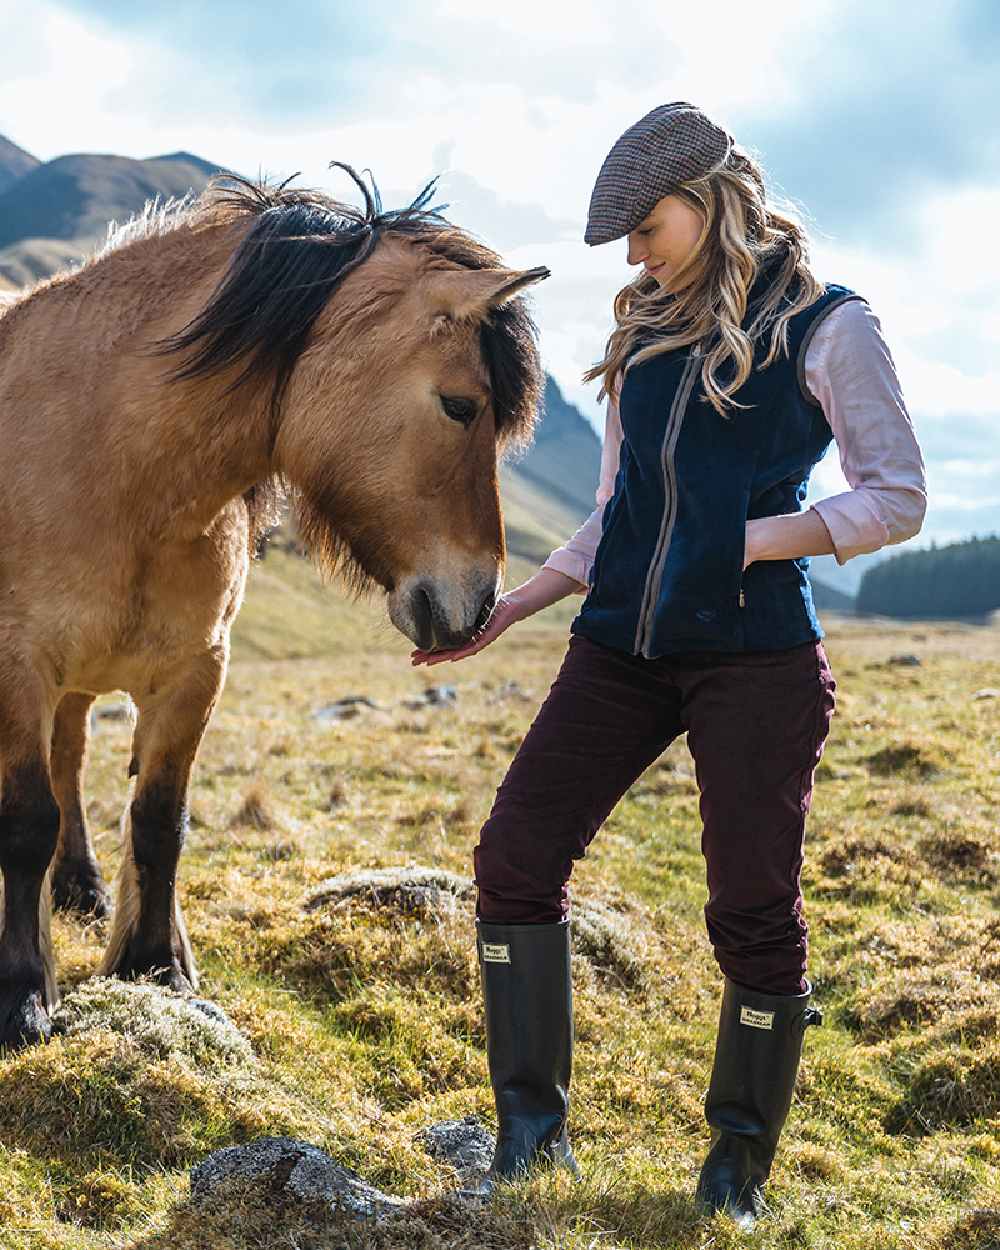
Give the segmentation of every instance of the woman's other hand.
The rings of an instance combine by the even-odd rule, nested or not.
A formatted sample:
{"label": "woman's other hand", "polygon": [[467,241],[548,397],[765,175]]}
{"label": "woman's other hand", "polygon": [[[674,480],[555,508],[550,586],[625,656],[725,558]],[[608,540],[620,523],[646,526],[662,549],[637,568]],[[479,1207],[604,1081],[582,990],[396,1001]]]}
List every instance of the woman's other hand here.
{"label": "woman's other hand", "polygon": [[446,661],[456,661],[478,653],[493,642],[512,625],[574,592],[581,591],[581,584],[574,579],[553,569],[544,566],[529,581],[506,594],[500,596],[489,619],[481,631],[464,647],[429,651],[418,649],[411,652],[411,666],[423,664],[432,665]]}
{"label": "woman's other hand", "polygon": [[744,569],[758,560],[785,560],[834,553],[835,549],[830,533],[818,512],[813,508],[804,512],[771,516],[749,520],[746,525]]}

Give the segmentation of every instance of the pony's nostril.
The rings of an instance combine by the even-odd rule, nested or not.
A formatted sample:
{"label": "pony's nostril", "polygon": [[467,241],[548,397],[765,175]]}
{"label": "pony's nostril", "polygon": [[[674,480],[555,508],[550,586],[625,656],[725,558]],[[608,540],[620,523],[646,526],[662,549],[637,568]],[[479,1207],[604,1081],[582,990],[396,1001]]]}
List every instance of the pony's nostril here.
{"label": "pony's nostril", "polygon": [[493,588],[486,593],[474,626],[474,632],[477,632],[485,626],[491,615],[496,604],[496,593]]}
{"label": "pony's nostril", "polygon": [[411,608],[417,635],[417,645],[421,650],[430,650],[434,644],[433,617],[430,598],[427,592],[422,586],[414,591],[411,602]]}

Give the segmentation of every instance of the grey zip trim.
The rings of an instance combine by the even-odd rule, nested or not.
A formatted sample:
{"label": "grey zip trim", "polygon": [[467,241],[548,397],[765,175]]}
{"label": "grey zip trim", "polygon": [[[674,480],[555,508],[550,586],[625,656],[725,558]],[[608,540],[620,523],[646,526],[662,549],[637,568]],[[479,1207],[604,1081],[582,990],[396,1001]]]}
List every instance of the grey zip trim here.
{"label": "grey zip trim", "polygon": [[699,355],[692,353],[684,368],[669,413],[661,453],[664,479],[665,503],[660,532],[647,575],[634,643],[634,652],[650,658],[649,649],[654,614],[667,553],[676,518],[677,504],[676,480],[674,466],[674,452],[685,410],[695,383],[701,360]]}

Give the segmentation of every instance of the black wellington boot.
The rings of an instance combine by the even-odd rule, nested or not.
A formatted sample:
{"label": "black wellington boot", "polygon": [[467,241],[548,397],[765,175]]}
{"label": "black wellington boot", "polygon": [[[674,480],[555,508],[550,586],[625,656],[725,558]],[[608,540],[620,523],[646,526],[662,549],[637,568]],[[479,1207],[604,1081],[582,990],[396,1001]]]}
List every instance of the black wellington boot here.
{"label": "black wellington boot", "polygon": [[526,1174],[535,1164],[559,1164],[579,1173],[566,1135],[573,1039],[569,923],[496,925],[477,920],[477,944],[484,998],[489,1071],[496,1104],[498,1125],[497,1142],[492,1165],[480,1186],[463,1192],[485,1198],[498,1182]]}
{"label": "black wellington boot", "polygon": [[789,1111],[800,1060],[804,1030],[810,1025],[823,1023],[820,1011],[810,1006],[811,990],[796,996],[765,995],[742,987],[726,978],[712,1076],[705,1104],[706,1117],[712,1129],[712,1145],[698,1178],[697,1197],[706,1212],[726,1209],[742,1228],[752,1228],[757,1217],[766,1210],[762,1190],[770,1171],[778,1140]]}

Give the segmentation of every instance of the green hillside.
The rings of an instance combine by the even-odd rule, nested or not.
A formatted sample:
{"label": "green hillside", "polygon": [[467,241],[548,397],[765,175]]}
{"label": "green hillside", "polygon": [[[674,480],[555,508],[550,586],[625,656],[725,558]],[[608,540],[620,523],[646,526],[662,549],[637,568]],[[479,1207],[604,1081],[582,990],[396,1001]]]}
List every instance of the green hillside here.
{"label": "green hillside", "polygon": [[544,491],[548,498],[558,503],[578,518],[586,517],[596,504],[594,498],[600,466],[601,443],[593,428],[576,407],[566,401],[555,379],[548,374],[544,391],[541,420],[530,456],[518,466],[523,477]]}
{"label": "green hillside", "polygon": [[866,571],[859,589],[857,603],[860,611],[903,618],[962,618],[983,616],[1000,609],[1000,536],[987,536],[921,550],[903,552]]}

